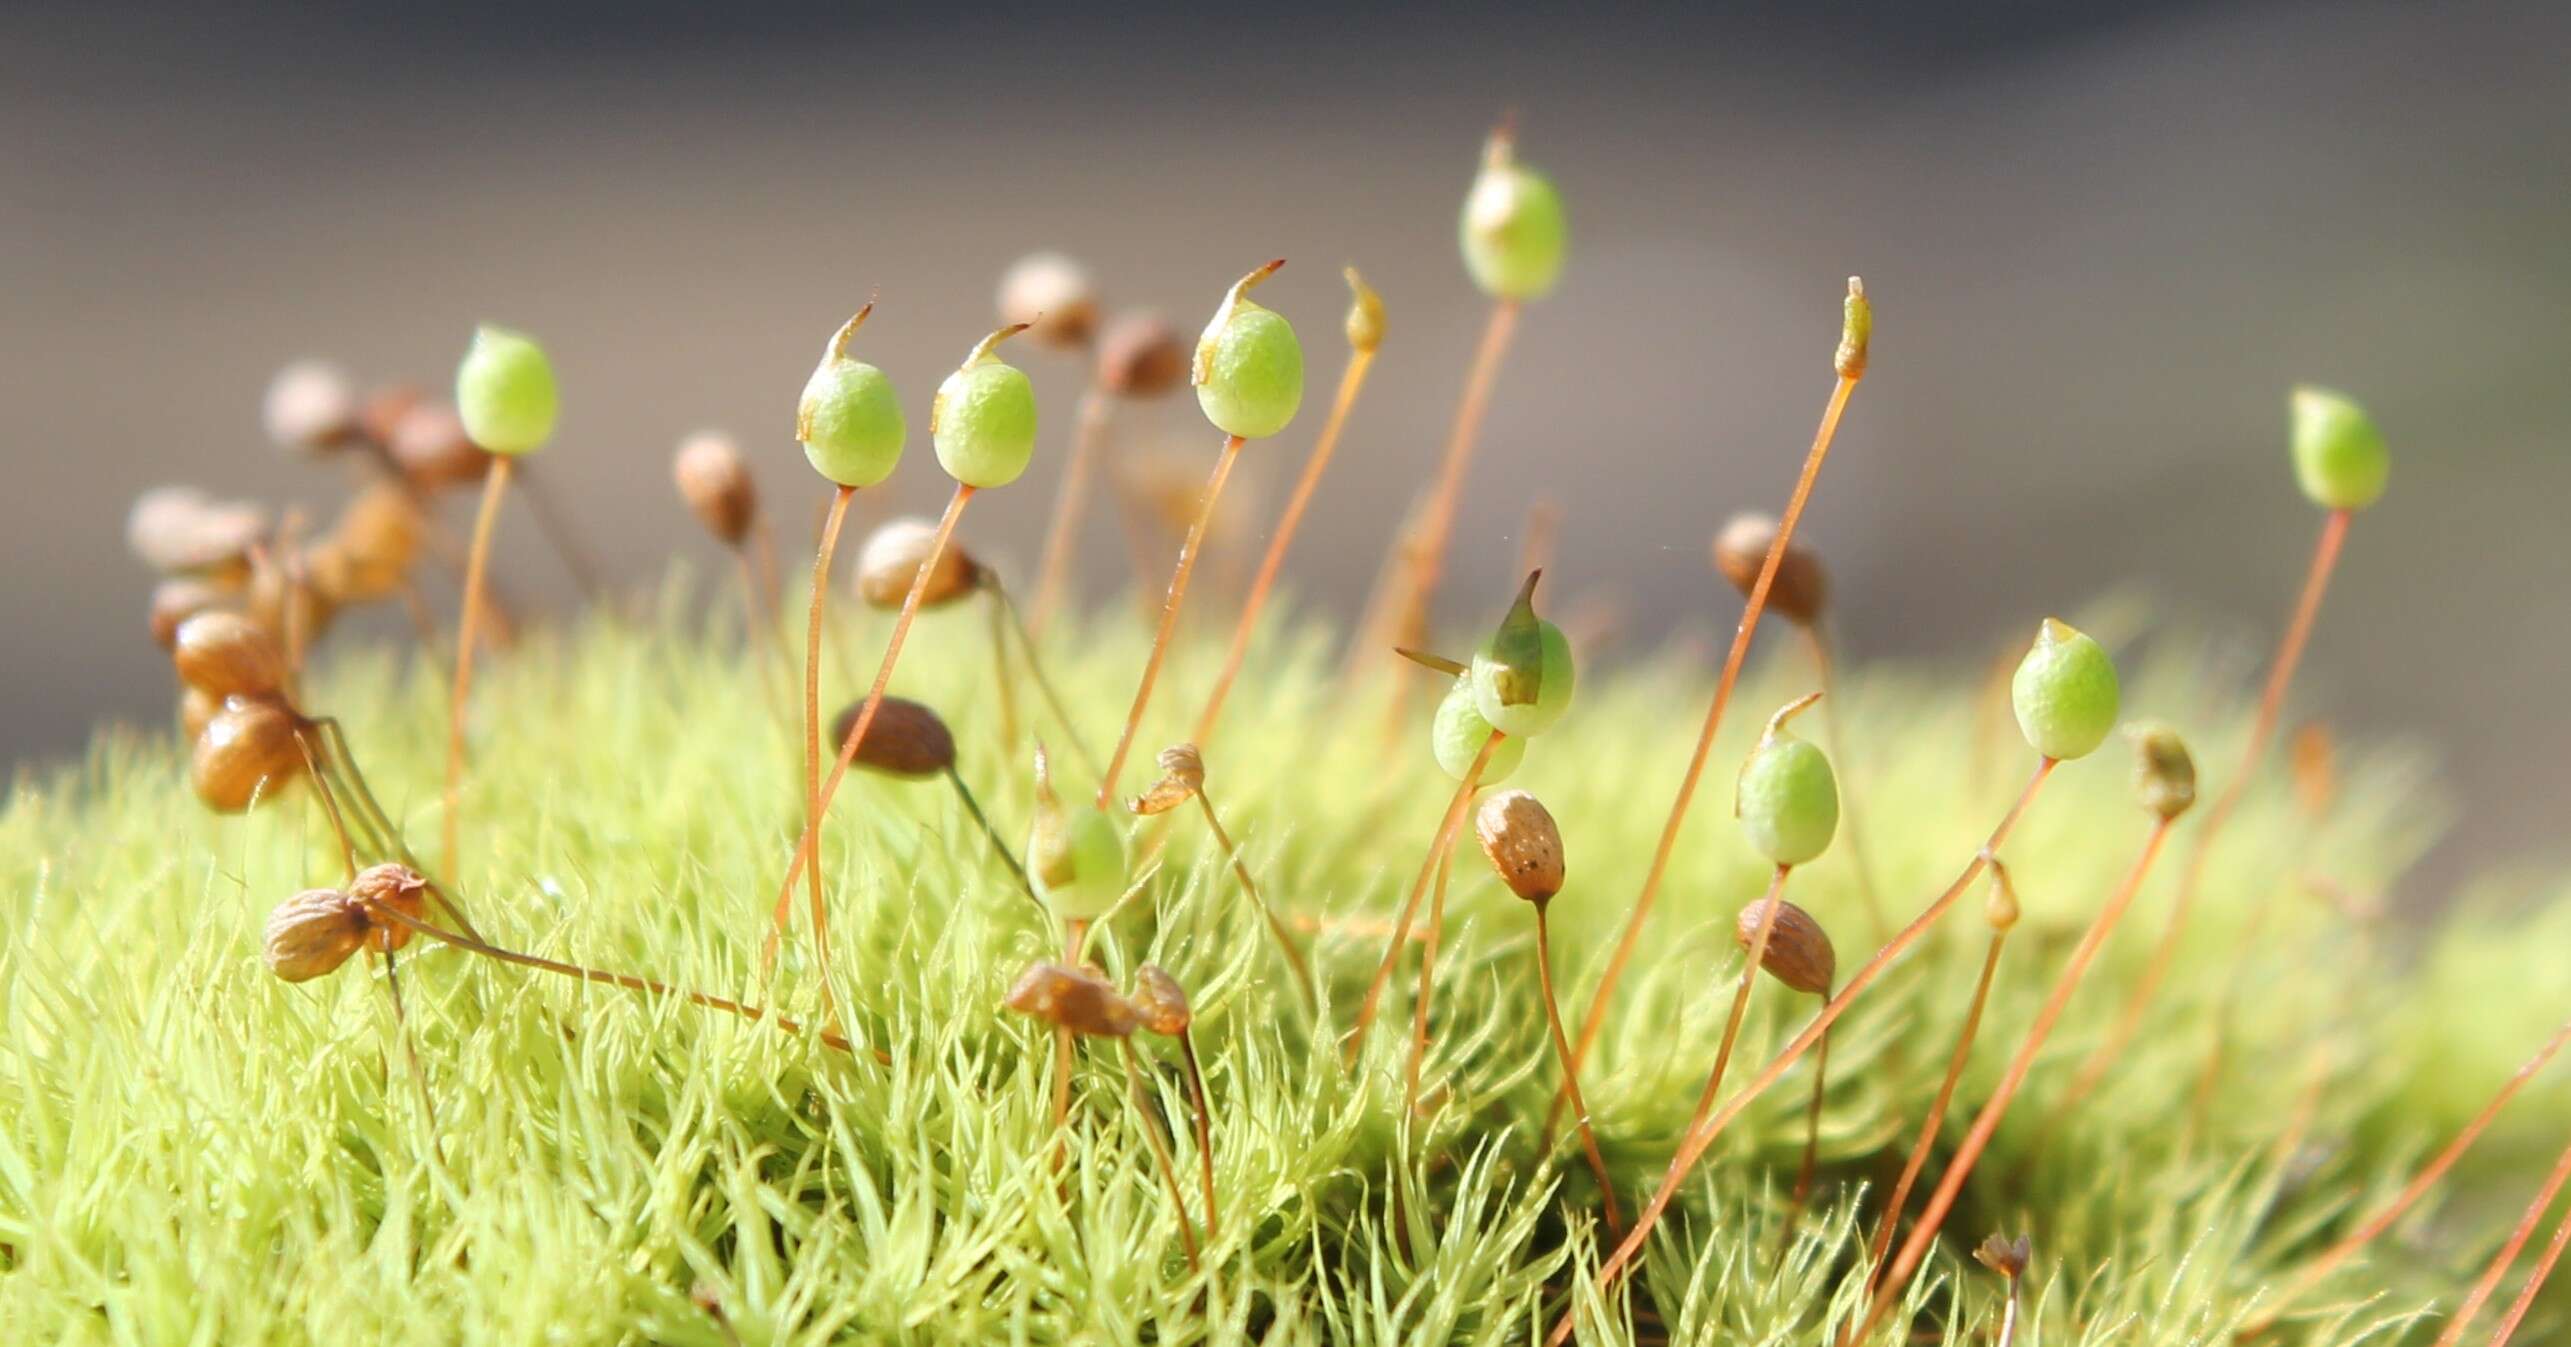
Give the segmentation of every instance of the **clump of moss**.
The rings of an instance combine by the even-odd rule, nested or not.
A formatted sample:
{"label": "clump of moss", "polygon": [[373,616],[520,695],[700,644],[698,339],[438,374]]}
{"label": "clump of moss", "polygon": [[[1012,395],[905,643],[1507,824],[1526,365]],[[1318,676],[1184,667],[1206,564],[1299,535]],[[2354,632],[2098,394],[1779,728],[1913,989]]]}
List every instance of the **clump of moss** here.
{"label": "clump of moss", "polygon": [[[1190,987],[1212,1116],[1221,1226],[1194,1274],[1116,1060],[1084,1058],[1066,1163],[1054,1169],[1047,1032],[1001,1009],[1011,978],[1060,944],[952,793],[853,776],[825,840],[841,1029],[890,1065],[760,1025],[423,948],[405,958],[411,1029],[437,1105],[426,1117],[372,973],[287,986],[261,969],[260,923],[281,897],[336,877],[336,844],[302,803],[219,820],[194,805],[171,733],[107,731],[79,765],[20,777],[0,820],[0,1320],[24,1341],[770,1341],[1526,1341],[1598,1266],[1597,1186],[1571,1149],[1534,1147],[1558,1078],[1517,899],[1479,865],[1456,868],[1423,1110],[1403,1116],[1403,1037],[1379,1034],[1353,1069],[1334,1048],[1450,784],[1424,753],[1385,753],[1368,716],[1339,717],[1328,630],[1287,625],[1240,681],[1222,755],[1225,819],[1274,904],[1309,942],[1323,1006],[1307,1011],[1203,829],[1170,831],[1157,867],[1091,947],[1120,986],[1147,960]],[[1967,1251],[1994,1231],[2033,1237],[2019,1343],[2214,1342],[2477,1107],[2562,1010],[2499,1013],[2490,986],[2547,987],[2571,905],[2468,906],[2432,933],[2362,923],[2321,894],[2385,894],[2435,833],[2434,786],[2413,756],[2351,749],[2330,814],[2307,822],[2281,789],[2250,791],[2207,865],[2197,912],[2150,1029],[2100,1091],[2033,1148],[2037,1120],[2150,956],[2146,941],[2110,943],[1907,1297],[1948,1345],[1985,1340],[2005,1290]],[[451,880],[495,943],[809,1011],[825,974],[793,947],[762,987],[756,937],[800,817],[795,740],[726,615],[674,581],[653,615],[533,631],[479,681],[469,847]],[[1983,950],[1978,923],[1942,928],[1836,1025],[1815,1206],[1778,1253],[1804,1130],[1803,1069],[1753,1106],[1698,1166],[1635,1282],[1637,1339],[1811,1342],[1861,1313],[1872,1202],[1934,1095]],[[1660,917],[1581,1076],[1603,1157],[1630,1195],[1659,1176],[1721,1027],[1734,917],[1770,867],[1710,818],[1681,838]],[[1582,705],[1512,779],[1546,801],[1582,872],[1548,914],[1566,1002],[1587,993],[1658,833],[1656,793],[1687,761],[1668,709],[1704,701],[1702,670],[1662,657],[1584,677]],[[2014,734],[1972,671],[1847,669],[1838,696],[1872,736],[1850,770],[1866,798],[1872,879],[1898,912],[1940,884],[2018,783],[1974,774],[1985,736]],[[2541,1080],[2442,1196],[2273,1331],[2287,1344],[2423,1341],[2560,1142],[2562,1086]],[[2025,917],[1990,997],[1985,1033],[2012,1038],[2125,862],[2138,824],[2120,760],[2068,765],[2007,849]],[[364,649],[319,664],[305,700],[342,720],[383,804],[418,840],[436,831],[443,688],[428,665]],[[1004,830],[1023,829],[1032,803],[1023,750],[1000,739],[978,616],[925,612],[893,690],[932,703],[956,729],[957,768]],[[1053,671],[1067,703],[1106,722],[1124,703],[1148,633],[1112,620],[1064,635]],[[1797,900],[1844,934],[1863,929],[1855,864],[1835,853],[1796,870]],[[2201,706],[2201,662],[2179,651],[2127,671],[2134,705]],[[1195,1163],[1182,1073],[1165,1051],[1148,1082],[1183,1164]],[[1741,1051],[1762,1058],[1810,1016],[1808,1002],[1757,1000]],[[2239,701],[2187,727],[2202,758],[2227,762],[2249,722]],[[1782,704],[1808,675],[1790,652],[1743,683],[1745,705]],[[1171,661],[1181,685],[1220,663],[1211,635]],[[1194,695],[1172,695],[1144,733],[1175,738]],[[2004,1054],[1972,1060],[1959,1097],[1987,1095]],[[1758,728],[1728,725],[1716,761],[1738,760]],[[854,696],[871,670],[831,667],[833,697]]]}

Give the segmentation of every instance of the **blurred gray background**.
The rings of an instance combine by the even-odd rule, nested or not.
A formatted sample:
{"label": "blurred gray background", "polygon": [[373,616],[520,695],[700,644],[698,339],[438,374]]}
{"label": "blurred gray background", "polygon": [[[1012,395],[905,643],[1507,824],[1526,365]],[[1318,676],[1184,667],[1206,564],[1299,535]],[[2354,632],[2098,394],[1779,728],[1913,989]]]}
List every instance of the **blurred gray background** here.
{"label": "blurred gray background", "polygon": [[[1261,296],[1301,322],[1314,358],[1311,416],[1257,464],[1272,511],[1339,367],[1340,263],[1360,263],[1388,298],[1392,336],[1292,575],[1309,594],[1353,607],[1402,505],[1434,459],[1483,310],[1454,257],[1455,214],[1485,127],[1506,106],[1571,203],[1575,252],[1563,285],[1524,322],[1474,473],[1446,607],[1498,600],[1531,497],[1562,502],[1561,584],[1625,597],[1628,650],[1730,620],[1737,603],[1706,576],[1705,538],[1730,510],[1778,503],[1826,393],[1842,278],[1863,272],[1880,308],[1877,356],[1807,526],[1836,569],[1844,642],[1858,658],[1940,656],[1972,669],[2035,617],[2128,585],[2239,644],[2246,677],[2284,614],[2319,520],[2293,489],[2283,452],[2284,388],[2305,378],[2349,389],[2373,409],[2398,454],[2392,495],[2357,525],[2298,703],[2355,733],[2433,740],[2470,812],[2448,859],[2557,852],[2570,721],[2558,713],[2570,643],[2564,316],[2571,293],[2571,9],[2558,4],[1965,4],[1397,15],[1346,7],[964,8],[910,15],[619,5],[217,9],[14,4],[0,12],[0,540],[0,759],[68,755],[103,717],[165,718],[171,680],[139,617],[150,581],[120,540],[131,495],[164,480],[323,506],[344,479],[267,449],[256,424],[262,382],[286,358],[324,353],[368,376],[442,383],[476,319],[539,332],[557,356],[567,412],[544,466],[617,569],[654,579],[672,550],[716,562],[668,487],[669,447],[699,425],[738,431],[794,541],[817,490],[788,434],[793,399],[824,337],[872,290],[883,300],[864,343],[918,403],[987,326],[999,269],[1035,245],[1087,260],[1113,303],[1160,306],[1193,327],[1237,273],[1274,254],[1294,262]],[[1032,565],[1079,376],[1030,352],[1051,418],[1038,468],[975,510],[976,545]],[[522,591],[568,588],[520,516],[505,544]],[[1213,443],[1183,399],[1135,427],[1208,461]],[[896,494],[932,510],[945,491],[920,433]],[[1099,588],[1123,576],[1122,550],[1102,519],[1084,553]]]}

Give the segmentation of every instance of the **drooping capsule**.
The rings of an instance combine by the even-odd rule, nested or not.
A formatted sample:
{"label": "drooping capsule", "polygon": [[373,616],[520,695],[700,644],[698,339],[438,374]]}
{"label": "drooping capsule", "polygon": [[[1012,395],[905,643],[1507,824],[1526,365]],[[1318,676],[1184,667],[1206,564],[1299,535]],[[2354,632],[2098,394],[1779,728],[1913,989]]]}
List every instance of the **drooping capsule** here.
{"label": "drooping capsule", "polygon": [[489,324],[478,327],[456,374],[455,410],[472,442],[493,454],[524,455],[542,447],[552,435],[558,413],[558,393],[553,367],[541,346],[526,334]]}
{"label": "drooping capsule", "polygon": [[1821,856],[1834,836],[1841,808],[1833,766],[1818,747],[1792,734],[1785,723],[1820,698],[1816,692],[1780,709],[1770,721],[1761,740],[1743,764],[1736,787],[1736,817],[1753,847],[1777,866],[1801,865]]}
{"label": "drooping capsule", "polygon": [[287,364],[271,378],[262,400],[262,426],[270,441],[283,449],[310,454],[328,454],[353,441],[361,433],[359,398],[346,371],[329,361],[306,359]]}
{"label": "drooping capsule", "polygon": [[306,773],[308,766],[299,737],[305,721],[276,699],[233,698],[211,717],[196,742],[191,761],[191,785],[201,801],[217,813],[243,813],[256,801],[272,799],[287,785]]}
{"label": "drooping capsule", "polygon": [[2197,778],[2192,757],[2182,737],[2168,725],[2146,721],[2127,728],[2136,750],[2133,780],[2138,802],[2147,810],[2165,821],[2173,821],[2189,810],[2197,799]]}
{"label": "drooping capsule", "polygon": [[894,385],[882,369],[849,355],[848,345],[872,311],[871,301],[836,331],[803,389],[798,403],[795,433],[812,467],[827,479],[845,488],[872,487],[891,475],[900,460],[906,438],[906,424]]}
{"label": "drooping capsule", "polygon": [[[1816,555],[1800,544],[1790,540],[1768,590],[1767,607],[1800,626],[1811,627],[1821,619],[1828,594],[1827,577]],[[1772,517],[1761,512],[1744,512],[1733,516],[1714,540],[1712,554],[1717,570],[1747,599],[1777,535],[1778,522]]]}
{"label": "drooping capsule", "polygon": [[1156,964],[1145,963],[1136,970],[1134,989],[1127,999],[1140,1016],[1140,1026],[1148,1032],[1165,1037],[1176,1037],[1187,1032],[1192,1022],[1192,1007],[1185,991],[1173,976]]}
{"label": "drooping capsule", "polygon": [[1561,196],[1547,177],[1515,159],[1514,133],[1504,126],[1487,140],[1482,165],[1465,199],[1459,226],[1461,248],[1468,272],[1478,287],[1497,300],[1531,300],[1543,297],[1557,281],[1567,248],[1567,222]]}
{"label": "drooping capsule", "polygon": [[1574,692],[1576,668],[1569,642],[1559,627],[1536,614],[1531,600],[1542,571],[1530,572],[1505,618],[1474,654],[1469,673],[1478,712],[1493,727],[1519,739],[1549,730],[1568,709]]}
{"label": "drooping capsule", "polygon": [[[1470,673],[1457,676],[1440,702],[1432,720],[1432,751],[1442,770],[1460,782],[1495,730],[1479,711]],[[1510,777],[1524,757],[1526,740],[1507,735],[1494,747],[1479,779],[1481,786],[1494,785]]]}
{"label": "drooping capsule", "polygon": [[1102,977],[1084,968],[1077,969],[1046,961],[1028,966],[1004,998],[1005,1008],[1043,1020],[1081,1035],[1122,1038],[1130,1036],[1143,1021],[1139,1010]]}
{"label": "drooping capsule", "polygon": [[1007,326],[985,337],[939,387],[932,404],[930,431],[940,463],[957,482],[982,490],[1015,482],[1029,464],[1037,436],[1037,406],[1032,384],[1025,372],[997,358],[996,347],[1021,329]]}
{"label": "drooping capsule", "polygon": [[221,610],[200,612],[180,624],[174,635],[171,657],[182,682],[218,698],[242,697],[265,698],[278,693],[286,678],[286,660],[268,631],[241,614]]}
{"label": "drooping capsule", "polygon": [[[428,881],[422,874],[401,863],[390,862],[373,865],[359,872],[349,883],[347,893],[363,912],[371,914],[377,905],[416,921],[424,918]],[[407,926],[369,915],[368,946],[380,952],[396,951],[408,944],[413,933]]]}
{"label": "drooping capsule", "polygon": [[757,519],[757,491],[745,457],[731,436],[709,429],[692,434],[679,445],[673,460],[673,481],[683,501],[710,534],[727,546],[737,547],[747,539]]}
{"label": "drooping capsule", "polygon": [[1290,322],[1281,315],[1249,299],[1247,294],[1285,264],[1280,258],[1252,271],[1234,284],[1201,335],[1193,361],[1192,378],[1203,413],[1220,431],[1246,440],[1274,436],[1292,422],[1303,394],[1304,362],[1300,343]]}
{"label": "drooping capsule", "polygon": [[1038,895],[1058,919],[1090,921],[1103,916],[1122,895],[1127,881],[1127,861],[1123,834],[1103,810],[1084,806],[1066,806],[1053,789],[1045,751],[1039,745],[1036,756],[1036,799],[1024,868]]}
{"label": "drooping capsule", "polygon": [[1095,380],[1098,387],[1119,397],[1140,399],[1162,396],[1184,383],[1190,374],[1190,353],[1181,333],[1156,313],[1138,312],[1119,316],[1103,330],[1098,345]]}
{"label": "drooping capsule", "polygon": [[296,894],[274,908],[266,922],[262,944],[262,962],[273,975],[288,983],[307,981],[335,971],[363,946],[370,924],[358,904],[346,893],[328,889],[311,889]]}
{"label": "drooping capsule", "polygon": [[[856,766],[895,776],[921,778],[942,774],[955,766],[956,748],[952,733],[936,712],[921,703],[888,695],[882,699],[866,736],[853,760]],[[846,706],[833,721],[831,745],[845,744],[865,703],[862,697]]]}
{"label": "drooping capsule", "polygon": [[1049,347],[1072,349],[1087,343],[1096,327],[1099,307],[1095,287],[1087,270],[1074,260],[1056,251],[1030,253],[1012,264],[1004,274],[997,294],[997,308],[1003,325],[1025,326],[1031,338]]}
{"label": "drooping capsule", "polygon": [[[1761,958],[1761,968],[1790,989],[1808,994],[1828,996],[1835,984],[1835,949],[1822,926],[1808,911],[1781,898],[1756,900],[1743,908],[1736,919],[1735,939],[1745,951],[1751,947],[1762,922],[1770,924],[1768,941]],[[1776,908],[1772,919],[1766,914],[1770,903]]]}
{"label": "drooping capsule", "polygon": [[2066,761],[2082,757],[2098,747],[2114,727],[2120,704],[2120,685],[2112,659],[2094,639],[2060,621],[2048,617],[2012,679],[2012,706],[2027,743],[2045,758]]}
{"label": "drooping capsule", "polygon": [[[930,561],[937,534],[936,524],[924,519],[907,516],[888,521],[871,532],[860,550],[853,578],[859,598],[872,607],[889,610],[901,608],[922,567]],[[920,605],[924,611],[969,597],[985,583],[987,572],[956,539],[950,538],[945,549],[936,552],[936,563],[921,594]]]}
{"label": "drooping capsule", "polygon": [[2350,398],[2331,390],[2304,384],[2291,393],[2291,449],[2299,485],[2307,497],[2326,510],[2362,510],[2382,495],[2389,478],[2389,453],[2382,436],[2366,412]]}

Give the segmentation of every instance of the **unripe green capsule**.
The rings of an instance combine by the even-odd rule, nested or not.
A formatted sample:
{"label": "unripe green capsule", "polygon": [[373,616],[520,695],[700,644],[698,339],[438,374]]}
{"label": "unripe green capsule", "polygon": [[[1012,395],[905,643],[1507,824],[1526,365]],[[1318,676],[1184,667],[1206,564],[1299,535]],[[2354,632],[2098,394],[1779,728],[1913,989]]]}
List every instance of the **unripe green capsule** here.
{"label": "unripe green capsule", "polygon": [[1759,744],[1745,761],[1736,784],[1736,817],[1752,846],[1778,866],[1800,865],[1822,855],[1835,834],[1840,808],[1835,772],[1821,749],[1790,734],[1785,722],[1820,699],[1816,692],[1783,707],[1772,717]]}
{"label": "unripe green capsule", "polygon": [[1563,203],[1553,184],[1542,174],[1515,161],[1513,133],[1504,127],[1487,141],[1483,165],[1467,195],[1460,220],[1460,241],[1465,264],[1476,285],[1494,299],[1525,300],[1542,298],[1556,283],[1567,247],[1567,225]]}
{"label": "unripe green capsule", "polygon": [[[1437,708],[1432,724],[1432,749],[1441,769],[1460,782],[1495,730],[1478,711],[1470,674],[1457,677]],[[1508,735],[1494,748],[1478,782],[1484,786],[1497,784],[1510,776],[1524,757],[1526,740]]]}
{"label": "unripe green capsule", "polygon": [[2354,511],[2367,507],[2382,495],[2389,477],[2389,455],[2383,438],[2363,409],[2343,394],[2308,385],[2295,387],[2291,395],[2291,447],[2299,484],[2306,496],[2325,509]]}
{"label": "unripe green capsule", "polygon": [[1576,681],[1574,658],[1566,636],[1558,626],[1537,616],[1530,602],[1541,572],[1531,572],[1503,622],[1474,654],[1469,674],[1477,712],[1492,726],[1518,739],[1540,733],[1554,725],[1568,709]]}
{"label": "unripe green capsule", "polygon": [[941,384],[933,400],[930,429],[938,461],[957,482],[979,489],[1003,486],[1019,478],[1030,462],[1037,434],[1037,414],[1033,386],[1023,371],[998,359],[993,352],[999,343],[1026,328],[1020,324],[1000,329],[982,340]]}
{"label": "unripe green capsule", "polygon": [[906,439],[906,423],[892,382],[881,368],[848,356],[847,345],[872,311],[871,301],[836,332],[804,388],[798,405],[796,433],[814,470],[841,487],[864,488],[884,481],[897,467]]}
{"label": "unripe green capsule", "polygon": [[2084,756],[2098,747],[2115,726],[2120,704],[2120,684],[2111,658],[2094,639],[2057,620],[2047,618],[2012,679],[2012,701],[2015,715],[2030,746],[2046,758],[2066,761]]}
{"label": "unripe green capsule", "polygon": [[1102,809],[1065,806],[1053,789],[1046,756],[1039,745],[1036,758],[1037,795],[1024,867],[1036,893],[1058,919],[1091,921],[1102,917],[1121,897],[1127,884],[1127,860],[1123,833]]}
{"label": "unripe green capsule", "polygon": [[467,434],[480,448],[495,454],[520,455],[539,449],[552,434],[558,412],[558,392],[553,370],[543,349],[531,337],[486,323],[479,327],[458,367],[456,379],[456,410]]}
{"label": "unripe green capsule", "polygon": [[1275,436],[1292,421],[1302,398],[1304,373],[1302,348],[1291,324],[1282,316],[1246,298],[1248,292],[1285,264],[1281,258],[1250,272],[1232,287],[1199,339],[1191,376],[1204,414],[1221,431],[1247,440]]}

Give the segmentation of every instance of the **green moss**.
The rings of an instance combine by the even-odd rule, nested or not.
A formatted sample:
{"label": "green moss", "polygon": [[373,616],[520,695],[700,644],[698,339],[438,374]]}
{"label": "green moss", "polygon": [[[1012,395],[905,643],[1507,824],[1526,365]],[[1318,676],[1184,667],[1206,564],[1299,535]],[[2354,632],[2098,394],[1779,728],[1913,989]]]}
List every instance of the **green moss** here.
{"label": "green moss", "polygon": [[[106,731],[82,763],[20,780],[0,823],[0,1318],[17,1341],[721,1342],[690,1288],[719,1294],[745,1341],[1525,1342],[1598,1255],[1595,1191],[1574,1152],[1532,1146],[1553,1079],[1521,905],[1479,864],[1455,867],[1428,1118],[1401,1120],[1403,1034],[1379,1032],[1354,1073],[1310,1022],[1200,828],[1172,828],[1156,872],[1097,947],[1120,982],[1148,958],[1192,990],[1214,1105],[1223,1235],[1193,1279],[1112,1056],[1083,1052],[1069,1166],[1047,1165],[1050,1039],[998,1003],[1015,973],[1059,944],[942,785],[852,776],[828,833],[838,1000],[851,1035],[892,1055],[886,1067],[753,1023],[427,949],[401,967],[437,1119],[424,1122],[372,969],[289,987],[261,971],[257,932],[271,905],[334,872],[319,818],[298,801],[221,821],[194,805],[169,731]],[[2473,908],[2440,933],[2360,933],[2311,891],[2386,892],[2428,841],[2435,792],[2404,757],[2351,749],[2336,812],[2307,822],[2275,787],[2251,792],[2213,856],[2176,975],[2128,1065],[2027,1164],[2035,1123],[2138,975],[2168,898],[2164,874],[2076,1001],[1913,1294],[1923,1330],[1951,1345],[1985,1341],[1998,1283],[1962,1253],[1995,1228],[2034,1236],[2028,1344],[2207,1343],[2448,1133],[2562,1012],[2493,1017],[2490,986],[2558,987],[2520,914]],[[726,631],[673,586],[653,621],[589,620],[491,659],[478,686],[463,897],[502,943],[812,1012],[819,998],[799,940],[764,984],[757,949],[801,812],[792,716]],[[1834,1035],[1822,1200],[1781,1262],[1777,1226],[1801,1141],[1800,1067],[1709,1154],[1650,1253],[1640,1284],[1679,1341],[1811,1343],[1858,1305],[1867,1197],[1933,1093],[1983,939],[1966,913],[1894,969]],[[1374,690],[1338,695],[1324,631],[1282,631],[1239,687],[1229,731],[1204,751],[1248,864],[1292,917],[1379,922],[1398,901],[1452,788],[1414,732],[1385,747]],[[1712,1056],[1735,909],[1759,892],[1768,867],[1703,795],[1585,1082],[1609,1161],[1632,1192],[1658,1177]],[[1647,861],[1710,680],[1695,662],[1652,661],[1586,678],[1582,707],[1518,773],[1558,817],[1575,867],[1552,913],[1567,1006],[1583,1003]],[[1853,669],[1840,695],[1876,879],[1895,908],[1913,911],[1959,867],[2031,765],[2008,717],[1969,673]],[[2561,1088],[2540,1084],[2475,1160],[2490,1185],[2433,1201],[2380,1253],[2338,1274],[2276,1338],[2290,1345],[2427,1340],[2409,1314],[2452,1299],[2560,1143]],[[2118,753],[2064,766],[2007,851],[2025,906],[1961,1098],[1982,1098],[2067,948],[2143,835]],[[345,718],[375,789],[417,842],[434,835],[443,702],[434,670],[359,650],[320,671],[311,705]],[[980,617],[923,614],[893,691],[936,701],[957,730],[963,774],[1009,833],[1029,818],[1027,747],[999,743]],[[1094,745],[1123,706],[1145,633],[1113,623],[1061,634],[1055,672]],[[2209,764],[2230,764],[2246,725],[2236,701],[2208,714],[2198,662],[2129,668],[2127,702],[2178,718]],[[1867,928],[1846,849],[1797,870],[1796,895],[1857,959]],[[1345,1025],[1381,936],[1323,932],[1312,949],[1331,1023]],[[1173,738],[1191,717],[1213,648],[1183,649],[1144,743]],[[832,700],[855,694],[890,619],[842,605],[832,640],[868,666],[827,670]],[[1743,1060],[1762,1061],[1811,1011],[1808,1001],[1754,998]],[[1777,705],[1810,678],[1790,654],[1744,681],[1737,706]],[[1162,1113],[1186,1116],[1172,1054],[1151,1044]],[[1738,762],[1760,727],[1735,714],[1713,757]],[[2280,1122],[2310,1098],[2306,1144],[2279,1154]],[[2226,1047],[2207,1109],[2197,1086],[2217,1037]],[[1386,1018],[1407,1023],[1405,976]]]}

